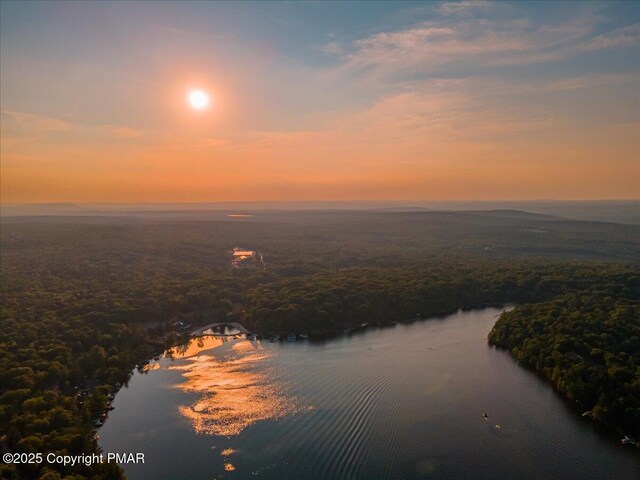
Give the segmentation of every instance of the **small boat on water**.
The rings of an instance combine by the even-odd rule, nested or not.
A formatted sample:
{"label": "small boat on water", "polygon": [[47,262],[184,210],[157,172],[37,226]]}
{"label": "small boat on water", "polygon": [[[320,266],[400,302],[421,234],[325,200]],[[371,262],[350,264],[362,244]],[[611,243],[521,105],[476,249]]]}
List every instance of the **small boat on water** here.
{"label": "small boat on water", "polygon": [[621,439],[621,443],[624,445],[635,445],[635,441],[629,436],[627,435]]}
{"label": "small boat on water", "polygon": [[489,420],[487,419],[489,418],[487,413],[483,413],[483,417],[485,420]]}
{"label": "small boat on water", "polygon": [[582,417],[591,417],[593,416],[593,412],[591,411],[585,411],[582,415]]}
{"label": "small boat on water", "polygon": [[501,429],[501,426],[498,424],[496,424],[495,427],[498,431],[499,430]]}
{"label": "small boat on water", "polygon": [[309,337],[309,335],[302,333],[300,334],[298,335],[300,336],[298,336],[300,340],[307,340]]}

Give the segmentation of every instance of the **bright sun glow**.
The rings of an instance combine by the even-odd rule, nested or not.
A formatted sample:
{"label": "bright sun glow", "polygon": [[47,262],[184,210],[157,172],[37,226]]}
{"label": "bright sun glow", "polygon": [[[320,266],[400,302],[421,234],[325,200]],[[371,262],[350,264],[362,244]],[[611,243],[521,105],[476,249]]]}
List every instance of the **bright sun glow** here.
{"label": "bright sun glow", "polygon": [[200,110],[205,109],[209,104],[209,97],[207,93],[202,90],[191,90],[188,95],[188,101],[192,108]]}

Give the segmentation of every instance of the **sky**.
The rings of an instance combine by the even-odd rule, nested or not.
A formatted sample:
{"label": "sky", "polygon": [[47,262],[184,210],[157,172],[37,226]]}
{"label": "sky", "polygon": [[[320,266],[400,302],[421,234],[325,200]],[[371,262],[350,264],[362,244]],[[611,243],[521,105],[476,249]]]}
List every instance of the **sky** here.
{"label": "sky", "polygon": [[[0,7],[0,201],[6,203],[83,202],[203,202],[226,201],[640,199],[640,2],[304,2],[213,3],[205,2],[1,2]],[[211,102],[205,110],[193,110],[185,99],[193,88],[208,92]]]}

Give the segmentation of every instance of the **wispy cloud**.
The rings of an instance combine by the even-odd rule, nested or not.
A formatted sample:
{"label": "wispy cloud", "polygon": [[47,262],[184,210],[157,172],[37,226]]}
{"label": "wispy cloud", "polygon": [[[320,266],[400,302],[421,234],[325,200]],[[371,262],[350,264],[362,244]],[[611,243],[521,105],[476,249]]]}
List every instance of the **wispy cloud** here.
{"label": "wispy cloud", "polygon": [[[228,154],[281,162],[296,160],[302,170],[321,170],[334,161],[336,167],[344,170],[364,165],[377,168],[387,164],[392,157],[395,164],[438,165],[443,169],[448,162],[463,162],[467,159],[489,159],[491,155],[512,155],[509,149],[519,145],[524,151],[544,138],[554,138],[560,132],[576,128],[569,125],[566,112],[551,102],[539,102],[549,93],[560,93],[640,81],[638,73],[581,75],[550,79],[513,80],[497,77],[435,78],[405,82],[380,95],[372,104],[319,116],[316,130],[305,128],[291,131],[252,131],[224,140],[217,139],[202,145]],[[592,118],[590,122],[597,123],[599,118]]]}
{"label": "wispy cloud", "polygon": [[62,134],[67,135],[101,137],[108,139],[133,139],[143,136],[143,132],[139,130],[126,125],[111,124],[97,125],[87,125],[79,123],[72,123],[66,120],[32,113],[9,110],[2,110],[2,122],[7,131],[3,136],[3,141],[26,141],[44,137],[54,137]]}
{"label": "wispy cloud", "polygon": [[343,53],[343,49],[341,45],[337,42],[335,41],[331,41],[322,47],[321,51],[326,54],[331,55],[340,55]]}
{"label": "wispy cloud", "polygon": [[[546,48],[532,49],[522,52],[513,52],[513,54],[494,59],[491,63],[497,65],[508,65],[537,63],[559,61],[578,54],[625,47],[636,45],[640,45],[640,23],[614,30],[610,32],[588,37],[584,34],[574,31],[575,38],[568,38]],[[540,34],[546,34],[542,28]]]}
{"label": "wispy cloud", "polygon": [[466,1],[450,2],[445,2],[438,7],[439,12],[445,15],[463,14],[480,9],[487,9],[497,5],[497,4],[484,0],[464,0]]}
{"label": "wispy cloud", "polygon": [[617,29],[609,33],[598,35],[581,45],[577,45],[576,47],[578,51],[588,51],[627,46],[630,45],[638,45],[640,42],[640,22],[632,25]]}
{"label": "wispy cloud", "polygon": [[112,137],[123,139],[128,139],[140,137],[144,134],[141,131],[127,126],[110,124],[111,125],[104,125],[97,128],[98,131]]}
{"label": "wispy cloud", "polygon": [[71,124],[59,118],[45,116],[29,113],[7,110],[3,110],[2,113],[21,126],[35,129],[40,131],[53,132],[67,131],[73,128]]}
{"label": "wispy cloud", "polygon": [[542,89],[548,91],[563,91],[580,89],[597,87],[605,85],[620,84],[634,82],[640,86],[640,73],[628,73],[624,74],[617,74],[585,75],[558,79],[547,83],[545,86],[538,87],[538,92]]}
{"label": "wispy cloud", "polygon": [[[589,6],[570,18],[552,23],[536,24],[525,18],[498,19],[479,16],[470,17],[449,16],[422,22],[405,29],[383,32],[368,36],[343,45],[333,41],[325,46],[325,52],[340,56],[343,61],[339,71],[366,72],[380,74],[390,73],[396,76],[404,70],[429,73],[456,66],[499,65],[526,64],[559,61],[580,53],[631,46],[640,44],[640,23],[598,33],[599,28],[606,24],[606,20],[594,7]],[[440,10],[449,13],[485,7],[485,2],[458,2],[441,4]]]}

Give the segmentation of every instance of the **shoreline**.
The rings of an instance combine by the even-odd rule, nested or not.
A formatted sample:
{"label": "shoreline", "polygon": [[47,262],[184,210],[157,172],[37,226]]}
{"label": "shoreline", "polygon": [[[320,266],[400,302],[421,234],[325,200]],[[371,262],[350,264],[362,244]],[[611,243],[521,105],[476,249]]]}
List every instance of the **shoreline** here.
{"label": "shoreline", "polygon": [[[382,329],[393,327],[399,324],[408,324],[443,318],[461,312],[467,312],[475,310],[496,309],[502,308],[501,312],[496,315],[496,322],[507,309],[511,309],[519,306],[514,303],[505,302],[500,304],[484,304],[480,306],[465,306],[440,312],[426,316],[417,316],[402,320],[361,324],[356,326],[319,333],[315,333],[306,340],[315,343],[329,341],[344,336],[349,336],[356,333],[363,333],[369,329],[378,328]],[[239,322],[214,322],[196,328],[189,333],[187,337],[167,348],[158,355],[163,356],[168,349],[187,343],[192,340],[206,336],[213,336],[228,337],[257,335],[257,340],[267,340],[273,335],[279,335],[282,342],[287,343],[286,337],[288,333],[275,334],[271,332],[251,331]],[[552,383],[549,379],[533,368],[518,361],[509,349],[493,343],[488,338],[489,332],[486,340],[489,347],[508,352],[511,361],[516,363],[519,367],[532,372],[549,386],[576,416],[580,416],[585,407],[571,400]],[[613,434],[625,436],[622,427],[611,425],[591,417],[592,426],[601,430],[603,434],[609,431],[612,443],[620,443],[613,441]],[[241,332],[232,334],[216,333],[203,333],[210,328],[225,326],[236,328]],[[157,354],[143,362],[148,364],[157,358]],[[130,379],[138,368],[133,368],[129,375]],[[123,383],[117,390],[113,391],[114,397],[124,385]],[[640,442],[632,446],[640,448]]]}
{"label": "shoreline", "polygon": [[[620,444],[617,434],[619,433],[609,426],[597,421],[595,422],[588,422],[589,430],[593,430],[603,437],[607,443],[614,447],[620,448],[625,446]],[[565,412],[577,423],[588,425],[579,418],[579,412],[575,408],[571,408],[571,402],[567,402],[563,395],[559,395],[558,398],[562,400],[566,407],[569,407],[569,411]],[[394,324],[410,324],[415,322],[418,320],[431,320],[436,319],[441,316],[433,316],[429,317],[414,317],[402,322],[389,322],[381,327],[390,326]],[[553,385],[549,385],[549,382],[545,381],[544,377],[535,376],[544,381],[544,383],[553,389],[557,393],[561,393]],[[482,311],[490,308],[493,310],[499,307],[483,307],[481,308],[471,309],[474,311]],[[508,362],[513,362],[515,359],[510,353]],[[198,328],[197,331],[202,331],[206,330],[205,326]],[[501,307],[505,308],[514,307],[514,305],[504,305]],[[454,314],[459,313],[464,309],[458,309],[452,313]],[[494,324],[496,320],[496,315],[493,316],[492,324]],[[516,361],[515,363],[518,364],[518,369],[523,366]],[[634,455],[634,450],[631,450],[629,455]],[[339,333],[333,337],[341,336],[341,333]],[[504,349],[496,347],[496,350],[504,350]],[[379,325],[370,325],[367,327],[373,327]],[[482,343],[487,343],[480,340],[478,341]],[[426,323],[420,322],[421,324],[426,325]],[[499,315],[501,312],[495,312]],[[368,328],[364,328],[362,332]],[[531,369],[523,369],[525,371]],[[486,345],[491,348],[492,346]],[[444,316],[448,316],[446,313]]]}

